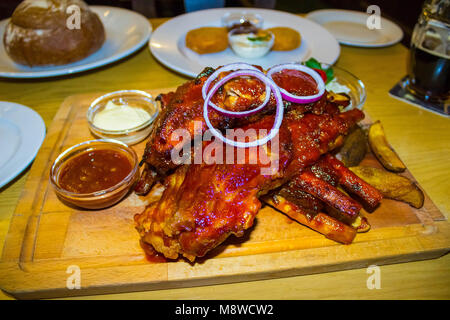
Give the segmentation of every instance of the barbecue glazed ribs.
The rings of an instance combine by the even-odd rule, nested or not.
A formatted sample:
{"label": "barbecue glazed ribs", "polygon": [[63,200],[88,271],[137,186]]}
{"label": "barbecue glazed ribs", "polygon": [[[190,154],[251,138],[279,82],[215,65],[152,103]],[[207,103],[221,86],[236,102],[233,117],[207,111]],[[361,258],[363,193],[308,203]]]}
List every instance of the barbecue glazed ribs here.
{"label": "barbecue glazed ribs", "polygon": [[[230,235],[242,236],[245,230],[251,227],[263,201],[297,221],[338,242],[351,243],[357,232],[366,231],[370,228],[365,218],[360,215],[361,204],[337,188],[341,186],[354,195],[368,208],[374,208],[381,199],[381,193],[354,175],[336,159],[326,153],[340,145],[352,126],[364,118],[364,114],[358,109],[340,113],[338,106],[326,100],[326,94],[318,102],[307,105],[285,104],[285,115],[280,129],[275,139],[259,147],[256,154],[260,155],[259,148],[270,156],[277,141],[276,165],[269,175],[265,170],[270,165],[258,158],[256,163],[232,164],[194,164],[178,166],[171,161],[170,152],[179,141],[170,141],[171,133],[179,127],[194,133],[193,120],[203,121],[203,99],[201,95],[201,88],[209,72],[181,86],[175,92],[161,96],[162,112],[148,141],[143,160],[145,168],[137,189],[137,193],[146,193],[156,180],[162,180],[165,189],[160,199],[135,216],[135,224],[143,242],[168,258],[175,259],[182,256],[192,261],[197,257],[201,257],[224,241]],[[213,102],[229,110],[245,110],[253,108],[264,99],[264,87],[256,80],[246,78],[227,83]],[[265,113],[246,118],[230,119],[212,111],[210,118],[214,126],[220,128],[265,129],[269,131],[274,122],[274,103],[271,98]],[[298,81],[284,81],[286,87],[298,85]],[[222,149],[237,155],[237,148],[226,149]],[[287,78],[294,75],[287,73]],[[203,125],[202,132],[207,129]]]}
{"label": "barbecue glazed ribs", "polygon": [[[180,141],[171,139],[172,133],[179,128],[186,129],[192,137],[196,135],[194,122],[199,122],[203,123],[200,134],[204,134],[207,128],[203,118],[203,105],[202,88],[205,81],[214,69],[206,68],[197,78],[182,85],[174,92],[162,94],[158,97],[161,103],[161,113],[156,122],[155,127],[148,140],[143,158],[144,169],[135,191],[139,194],[146,194],[154,183],[157,177],[163,177],[173,169],[177,167],[171,160],[171,151]],[[265,86],[260,82],[253,79],[238,78],[227,83],[222,90],[215,95],[212,101],[231,111],[241,111],[251,109],[258,105],[264,100]],[[228,118],[212,110],[210,114],[211,123],[216,127],[225,129],[234,127],[243,121],[238,119]],[[275,105],[272,99],[266,109],[269,111],[273,109]]]}
{"label": "barbecue glazed ribs", "polygon": [[[174,259],[181,255],[192,261],[197,257],[204,256],[207,252],[221,243],[231,234],[241,236],[245,230],[252,226],[255,217],[261,206],[258,197],[283,184],[305,168],[316,162],[320,156],[328,151],[331,144],[341,135],[346,134],[350,127],[363,118],[362,112],[357,110],[335,115],[315,115],[310,113],[300,117],[294,110],[287,113],[278,135],[279,143],[278,171],[271,175],[261,175],[262,164],[194,164],[182,166],[165,180],[165,190],[160,200],[149,207],[141,214],[136,216],[137,228],[144,242],[151,244],[157,251],[163,253],[166,257]],[[266,116],[261,120],[246,127],[247,128],[270,129],[273,122],[273,116]],[[268,143],[269,151],[272,146]]]}
{"label": "barbecue glazed ribs", "polygon": [[[178,166],[171,161],[171,151],[180,141],[171,139],[172,133],[178,129],[186,129],[193,138],[197,134],[203,134],[207,129],[203,116],[203,105],[202,88],[207,78],[215,71],[211,68],[206,68],[196,79],[189,81],[177,88],[175,92],[159,95],[158,99],[161,105],[161,112],[154,125],[154,129],[150,135],[145,150],[142,161],[144,167],[139,181],[135,189],[136,193],[143,195],[147,194],[155,182],[169,174]],[[228,82],[213,97],[212,102],[230,111],[243,111],[255,108],[265,99],[265,87],[262,82],[252,78],[237,78]],[[217,128],[226,129],[240,127],[256,121],[266,114],[273,112],[276,104],[272,94],[268,104],[261,113],[245,118],[228,118],[211,109],[209,114],[212,125]],[[311,83],[301,86],[298,82],[306,79],[292,77],[290,72],[280,74],[277,78],[289,92],[311,94]],[[314,104],[300,105],[285,102],[287,108],[294,106],[298,112],[304,113],[308,111],[318,114],[325,112],[330,106],[334,110],[335,106],[328,103],[325,96]],[[202,124],[201,132],[194,132],[196,122]],[[218,79],[229,73],[224,71]],[[216,81],[211,84],[212,87]]]}

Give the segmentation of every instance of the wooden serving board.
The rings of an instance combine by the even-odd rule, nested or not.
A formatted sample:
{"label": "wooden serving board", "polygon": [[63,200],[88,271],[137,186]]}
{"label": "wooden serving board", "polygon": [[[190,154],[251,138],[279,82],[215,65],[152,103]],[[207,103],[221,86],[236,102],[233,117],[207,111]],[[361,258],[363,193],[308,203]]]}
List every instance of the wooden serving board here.
{"label": "wooden serving board", "polygon": [[[352,245],[341,245],[291,220],[284,215],[268,207],[264,207],[258,214],[255,224],[242,238],[231,237],[204,259],[192,264],[182,259],[176,262],[152,262],[147,259],[139,243],[139,236],[134,227],[133,216],[143,210],[151,197],[141,198],[132,193],[116,206],[100,211],[81,210],[66,206],[58,200],[49,183],[49,171],[52,163],[59,153],[72,145],[92,139],[85,117],[88,106],[100,94],[90,94],[68,97],[63,103],[48,131],[46,139],[35,160],[11,221],[0,264],[0,288],[18,298],[41,298],[175,288],[299,275],[394,263],[435,258],[450,251],[450,224],[426,195],[424,207],[418,210],[404,203],[385,199],[374,213],[367,215],[372,228],[369,232],[358,234]],[[77,267],[80,271],[81,289],[68,289],[67,284]],[[134,148],[142,156],[145,141]],[[378,165],[369,154],[366,163]],[[168,90],[154,90],[149,92],[155,95]],[[405,175],[412,178],[408,170]]]}

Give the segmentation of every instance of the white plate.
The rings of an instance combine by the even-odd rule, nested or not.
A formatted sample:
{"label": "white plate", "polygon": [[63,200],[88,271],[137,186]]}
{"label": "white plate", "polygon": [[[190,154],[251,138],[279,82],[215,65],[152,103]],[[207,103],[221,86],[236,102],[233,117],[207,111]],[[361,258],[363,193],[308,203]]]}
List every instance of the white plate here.
{"label": "white plate", "polygon": [[[0,77],[19,78],[36,78],[58,76],[76,73],[96,68],[119,60],[133,53],[147,43],[151,35],[152,27],[148,20],[143,16],[132,11],[120,8],[101,6],[91,6],[90,8],[98,15],[104,26],[106,35],[105,44],[96,52],[82,60],[70,64],[59,66],[37,67],[32,68],[14,63],[7,54],[3,45],[3,41],[0,41]],[[3,38],[4,31],[9,19],[0,21],[0,37]]]}
{"label": "white plate", "polygon": [[366,13],[357,11],[327,9],[314,11],[309,13],[306,18],[321,25],[333,34],[336,39],[341,43],[346,45],[362,47],[383,47],[392,45],[400,41],[403,37],[403,33],[402,29],[392,22],[382,17],[381,17],[381,28],[370,30],[367,26],[367,20],[370,15]]}
{"label": "white plate", "polygon": [[0,101],[0,187],[4,186],[23,171],[34,159],[44,139],[46,131],[44,122],[38,113],[27,107],[16,103]]}
{"label": "white plate", "polygon": [[[282,63],[303,61],[313,57],[322,62],[332,64],[338,59],[340,52],[340,47],[337,41],[326,29],[311,21],[286,12],[264,9],[223,8],[198,11],[181,15],[170,20],[158,27],[152,35],[149,45],[152,54],[163,64],[169,68],[188,76],[194,77],[206,67],[216,67],[230,63],[241,61],[261,66],[266,69],[274,65]],[[299,48],[291,51],[272,51],[262,58],[254,59],[244,59],[234,54],[230,48],[218,53],[199,55],[185,46],[185,35],[190,30],[205,26],[221,26],[221,17],[228,12],[244,12],[260,14],[264,20],[263,28],[269,28],[279,26],[289,27],[297,30],[302,35],[302,42]]]}

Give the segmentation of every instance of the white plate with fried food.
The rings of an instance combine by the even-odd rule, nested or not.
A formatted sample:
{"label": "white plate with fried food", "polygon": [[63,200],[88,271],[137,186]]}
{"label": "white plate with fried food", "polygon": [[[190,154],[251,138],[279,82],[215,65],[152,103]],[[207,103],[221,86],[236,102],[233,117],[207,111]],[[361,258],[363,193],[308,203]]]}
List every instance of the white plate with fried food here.
{"label": "white plate with fried food", "polygon": [[25,106],[16,103],[0,101],[0,148],[2,151],[0,154],[0,188],[9,182],[22,172],[34,159],[44,139],[46,130],[44,121],[37,112]]}
{"label": "white plate with fried food", "polygon": [[372,28],[372,20],[369,21],[370,29],[367,25],[370,15],[364,12],[348,10],[325,9],[311,12],[305,17],[321,25],[334,35],[339,42],[346,45],[361,47],[383,47],[392,45],[400,41],[403,37],[403,32],[401,28],[387,19],[380,16],[380,24],[378,29],[374,22]]}
{"label": "white plate with fried food", "polygon": [[[149,43],[150,51],[162,64],[175,71],[190,77],[194,77],[206,67],[216,67],[236,62],[245,62],[261,66],[266,69],[278,64],[292,62],[304,61],[312,57],[324,63],[333,64],[338,58],[340,54],[340,47],[338,42],[325,28],[314,22],[286,12],[264,9],[246,8],[220,8],[193,12],[181,15],[169,20],[157,28],[153,33]],[[301,39],[300,47],[289,51],[271,51],[263,57],[254,59],[245,59],[235,54],[229,46],[225,50],[215,53],[199,54],[188,48],[185,41],[186,35],[190,30],[203,27],[222,27],[222,18],[229,13],[245,12],[260,15],[263,20],[262,28],[287,27],[295,30],[300,33]]]}
{"label": "white plate with fried food", "polygon": [[[132,11],[120,8],[104,6],[91,6],[90,9],[98,15],[104,27],[106,35],[105,43],[100,49],[82,60],[69,64],[56,66],[32,67],[17,64],[8,56],[4,47],[3,41],[0,41],[0,77],[15,78],[38,78],[60,76],[67,75],[93,69],[112,63],[132,54],[143,46],[148,42],[152,31],[152,27],[149,21],[144,16]],[[0,21],[0,36],[2,39],[9,19]]]}

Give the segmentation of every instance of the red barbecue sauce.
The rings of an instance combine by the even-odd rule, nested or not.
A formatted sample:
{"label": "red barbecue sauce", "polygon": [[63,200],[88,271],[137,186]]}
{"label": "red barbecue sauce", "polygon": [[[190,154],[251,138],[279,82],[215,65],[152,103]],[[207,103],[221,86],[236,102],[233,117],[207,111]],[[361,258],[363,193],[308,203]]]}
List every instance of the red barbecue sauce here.
{"label": "red barbecue sauce", "polygon": [[279,72],[272,74],[272,78],[277,85],[292,94],[300,96],[307,96],[317,94],[318,92],[317,84],[313,78],[308,74],[298,70],[286,69]]}
{"label": "red barbecue sauce", "polygon": [[110,188],[122,181],[132,170],[132,166],[127,156],[117,151],[111,150],[92,150],[81,154],[68,161],[61,170],[59,177],[59,186],[68,191],[80,194],[96,192]]}

